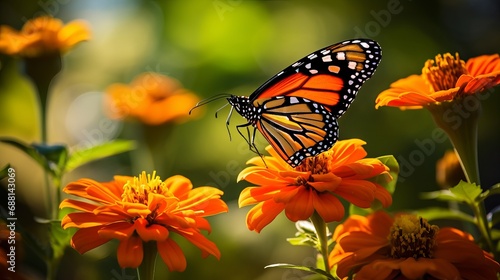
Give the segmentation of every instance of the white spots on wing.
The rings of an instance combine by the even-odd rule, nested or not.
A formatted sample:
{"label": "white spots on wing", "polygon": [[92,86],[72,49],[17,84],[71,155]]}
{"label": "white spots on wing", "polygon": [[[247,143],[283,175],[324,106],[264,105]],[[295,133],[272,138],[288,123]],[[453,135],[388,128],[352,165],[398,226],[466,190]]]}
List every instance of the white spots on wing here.
{"label": "white spots on wing", "polygon": [[325,55],[327,56],[323,56],[322,59],[323,62],[332,62],[332,58],[331,55]]}
{"label": "white spots on wing", "polygon": [[290,104],[294,104],[299,103],[299,100],[295,97],[290,97],[290,98],[289,100]]}
{"label": "white spots on wing", "polygon": [[337,60],[344,60],[346,59],[345,54],[344,52],[338,52],[336,55]]}

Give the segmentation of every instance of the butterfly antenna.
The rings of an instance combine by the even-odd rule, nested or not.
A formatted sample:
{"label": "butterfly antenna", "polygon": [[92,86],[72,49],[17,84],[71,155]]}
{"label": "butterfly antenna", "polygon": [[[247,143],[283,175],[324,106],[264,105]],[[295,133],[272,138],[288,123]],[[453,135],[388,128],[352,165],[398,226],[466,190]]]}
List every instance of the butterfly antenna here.
{"label": "butterfly antenna", "polygon": [[219,94],[200,101],[192,108],[190,109],[189,114],[195,109],[202,106],[219,99],[226,98],[231,96],[231,94]]}

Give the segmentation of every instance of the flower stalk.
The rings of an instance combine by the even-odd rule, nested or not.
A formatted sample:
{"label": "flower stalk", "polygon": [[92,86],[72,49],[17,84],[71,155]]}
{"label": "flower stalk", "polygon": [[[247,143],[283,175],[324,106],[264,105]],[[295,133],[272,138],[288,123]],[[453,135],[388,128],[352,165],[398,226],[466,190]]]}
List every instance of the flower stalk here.
{"label": "flower stalk", "polygon": [[[477,107],[472,110],[463,111],[458,121],[451,123],[446,117],[448,113],[458,107],[463,107],[463,105],[465,98],[460,98],[450,102],[444,102],[436,104],[431,104],[427,106],[428,110],[430,111],[437,126],[445,131],[453,145],[458,157],[468,182],[480,185],[477,151],[477,140],[478,120],[481,109],[480,101],[476,100]],[[468,98],[476,98],[474,97],[465,97]]]}
{"label": "flower stalk", "polygon": [[157,246],[155,242],[143,242],[143,252],[144,256],[141,265],[137,268],[138,280],[151,280],[155,279],[155,272],[157,252]]}
{"label": "flower stalk", "polygon": [[323,268],[327,273],[329,270],[329,260],[328,258],[329,254],[328,250],[328,246],[327,227],[325,222],[321,217],[315,210],[314,212],[310,219],[313,224],[315,228],[318,241],[320,249],[320,253],[322,256],[324,264],[324,268]]}

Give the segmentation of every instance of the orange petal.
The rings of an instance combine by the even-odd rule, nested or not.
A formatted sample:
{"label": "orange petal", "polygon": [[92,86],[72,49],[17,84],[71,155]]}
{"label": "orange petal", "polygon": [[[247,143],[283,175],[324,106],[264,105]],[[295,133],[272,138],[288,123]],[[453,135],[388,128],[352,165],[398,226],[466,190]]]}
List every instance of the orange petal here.
{"label": "orange petal", "polygon": [[192,229],[182,230],[174,229],[174,231],[179,234],[185,238],[197,247],[202,251],[202,257],[206,257],[209,255],[213,255],[220,261],[220,252],[215,243],[209,240],[203,235],[197,231]]}
{"label": "orange petal", "polygon": [[134,221],[134,227],[137,233],[142,240],[146,242],[151,241],[163,241],[167,239],[169,235],[168,229],[162,225],[154,224],[149,225],[149,223],[146,219],[140,218]]}
{"label": "orange petal", "polygon": [[247,214],[247,219],[246,219],[248,230],[254,230],[259,233],[262,229],[276,218],[276,216],[284,210],[285,204],[277,203],[272,200],[268,200],[258,204],[251,209]]}
{"label": "orange petal", "polygon": [[467,69],[471,76],[477,76],[485,74],[488,74],[500,71],[500,57],[497,53],[492,55],[484,55],[473,58],[471,58],[467,61],[465,65]]}
{"label": "orange petal", "polygon": [[102,237],[112,239],[117,239],[122,240],[127,239],[131,237],[135,230],[134,224],[127,222],[119,222],[117,223],[109,224],[105,226],[101,227],[101,228],[98,233]]}
{"label": "orange petal", "polygon": [[413,75],[399,80],[391,84],[389,89],[379,94],[376,100],[376,108],[383,106],[396,106],[394,107],[406,106],[410,109],[416,109],[429,103],[436,102],[428,96],[431,94],[430,88],[421,76],[422,75]]}
{"label": "orange petal", "polygon": [[110,238],[105,238],[99,235],[98,232],[101,227],[94,227],[90,228],[79,229],[74,235],[71,240],[71,246],[81,254],[83,254],[88,251],[97,247],[111,240]]}
{"label": "orange petal", "polygon": [[189,110],[195,106],[199,99],[196,95],[184,89],[176,91],[177,94],[163,99],[159,101],[154,102],[149,106],[147,111],[143,111],[141,115],[139,116],[143,122],[152,125],[158,125],[170,121],[182,121],[186,120],[189,116]]}
{"label": "orange petal", "polygon": [[63,52],[67,51],[75,45],[80,42],[89,40],[91,36],[90,35],[90,31],[86,22],[81,20],[76,20],[69,23],[62,28],[58,33],[58,40],[61,44],[60,47]]}
{"label": "orange petal", "polygon": [[98,216],[92,213],[77,212],[71,213],[65,216],[62,221],[62,225],[64,229],[71,227],[85,228],[97,226],[117,222],[122,221],[129,218],[128,216],[114,215],[106,215],[102,214]]}
{"label": "orange petal", "polygon": [[382,206],[385,208],[389,207],[392,203],[392,195],[383,187],[377,184],[374,185],[376,186],[375,197],[376,199],[381,202]]}
{"label": "orange petal", "polygon": [[[363,266],[356,274],[356,278],[363,279],[383,280],[386,279],[398,279],[399,272],[388,265],[384,266],[380,265],[375,265],[380,262],[387,263],[393,263],[397,264],[401,262],[401,259],[385,259],[381,260],[377,260],[374,262],[369,263]],[[404,279],[406,278],[401,278]]]}
{"label": "orange petal", "polygon": [[370,208],[371,204],[375,199],[375,194],[376,188],[375,184],[369,181],[363,180],[353,180],[345,179],[336,190],[335,193],[351,203],[359,207],[366,208]]}
{"label": "orange petal", "polygon": [[87,212],[91,212],[96,208],[99,206],[78,200],[66,199],[62,201],[59,206],[60,209],[65,208],[72,208],[76,210]]}
{"label": "orange petal", "polygon": [[179,208],[184,209],[200,210],[204,210],[205,206],[211,201],[220,200],[220,198],[223,193],[222,191],[216,188],[210,187],[198,187],[188,192],[179,203]]}
{"label": "orange petal", "polygon": [[183,176],[179,175],[174,175],[164,180],[164,182],[166,186],[174,195],[175,196],[181,200],[183,200],[188,194],[191,189],[193,189],[193,185],[189,179]]}
{"label": "orange petal", "polygon": [[460,274],[456,267],[451,263],[447,260],[440,259],[436,258],[432,259],[420,258],[416,260],[412,258],[409,258],[399,264],[402,274],[408,278],[413,279],[418,279],[424,277],[424,275],[430,275],[437,279],[461,279]]}
{"label": "orange petal", "polygon": [[162,242],[157,242],[157,248],[160,255],[164,263],[166,264],[170,271],[177,271],[181,272],[186,269],[187,263],[184,255],[182,250],[176,242],[171,239],[168,239]]}
{"label": "orange petal", "polygon": [[499,84],[500,84],[500,71],[497,72],[493,74],[487,74],[478,76],[469,81],[465,87],[463,91],[467,94],[475,94],[487,89],[495,86]]}
{"label": "orange petal", "polygon": [[123,240],[119,243],[117,250],[117,254],[118,262],[121,268],[136,268],[142,263],[143,257],[143,243],[141,239],[136,236],[132,236],[131,238]]}
{"label": "orange petal", "polygon": [[332,150],[331,161],[332,166],[331,169],[332,170],[336,167],[351,163],[363,158],[367,155],[367,153],[362,146],[366,144],[366,142],[362,140],[353,138],[354,139],[343,140],[336,142]]}
{"label": "orange petal", "polygon": [[314,201],[314,208],[326,223],[335,221],[339,221],[343,218],[345,213],[344,208],[340,201],[333,195],[329,193],[319,193]]}
{"label": "orange petal", "polygon": [[303,188],[305,187],[296,188],[297,192],[290,199],[285,206],[285,213],[289,220],[295,222],[299,220],[306,220],[312,216],[314,209],[313,204],[314,206],[314,197],[316,196],[316,192],[314,190]]}
{"label": "orange petal", "polygon": [[252,187],[248,187],[243,190],[240,194],[238,202],[240,208],[249,205],[256,204],[256,203],[272,199],[284,186],[270,186]]}

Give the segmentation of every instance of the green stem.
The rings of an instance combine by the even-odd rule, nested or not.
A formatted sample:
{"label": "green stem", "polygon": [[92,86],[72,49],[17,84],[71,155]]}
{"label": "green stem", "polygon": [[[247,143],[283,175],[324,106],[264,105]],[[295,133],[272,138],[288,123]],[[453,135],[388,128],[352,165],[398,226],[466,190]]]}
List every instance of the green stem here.
{"label": "green stem", "polygon": [[466,97],[457,99],[451,102],[445,102],[437,104],[432,104],[427,107],[431,113],[437,126],[444,130],[448,136],[454,147],[461,164],[463,170],[468,182],[480,185],[480,180],[478,164],[477,149],[477,140],[478,120],[481,109],[480,101],[476,100],[477,107],[470,110],[465,110],[466,106],[464,105],[467,98],[476,98],[473,96]]}
{"label": "green stem", "polygon": [[[468,183],[480,185],[480,176],[479,174],[477,148],[478,144],[477,138],[478,120],[481,110],[481,102],[474,96],[465,96],[451,101],[427,106],[433,117],[437,125],[446,132],[455,149]],[[470,204],[477,221],[477,225],[482,236],[490,252],[495,252],[487,219],[484,202]],[[474,104],[478,106],[469,105]]]}
{"label": "green stem", "polygon": [[488,221],[486,216],[486,212],[483,201],[482,201],[478,203],[474,203],[470,205],[477,220],[477,225],[482,236],[486,243],[487,248],[486,248],[489,252],[493,253],[495,259],[498,260],[499,257],[496,252],[495,248],[493,244],[490,230]]}
{"label": "green stem", "polygon": [[328,274],[330,270],[329,262],[328,247],[327,227],[326,224],[319,214],[315,211],[311,217],[312,218],[310,218],[315,228],[318,240],[320,247],[320,254],[322,255],[324,264],[324,269]]}
{"label": "green stem", "polygon": [[143,260],[141,264],[137,269],[138,277],[139,280],[151,280],[155,279],[155,266],[157,254],[157,246],[156,242],[144,242],[143,245],[143,249],[144,255]]}

